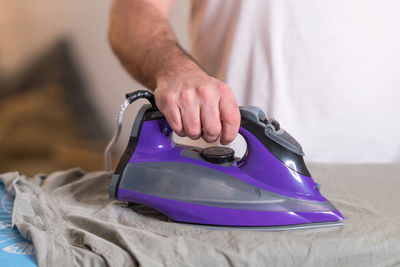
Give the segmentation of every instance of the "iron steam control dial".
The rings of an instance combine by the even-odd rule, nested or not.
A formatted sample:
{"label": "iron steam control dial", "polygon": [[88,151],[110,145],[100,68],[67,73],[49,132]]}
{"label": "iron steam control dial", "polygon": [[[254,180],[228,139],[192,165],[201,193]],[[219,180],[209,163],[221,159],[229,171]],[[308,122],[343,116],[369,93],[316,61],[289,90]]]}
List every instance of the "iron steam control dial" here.
{"label": "iron steam control dial", "polygon": [[213,146],[215,147],[211,147],[205,148],[201,150],[201,154],[202,158],[209,162],[216,164],[222,164],[234,161],[234,150],[230,148],[226,147],[225,147]]}

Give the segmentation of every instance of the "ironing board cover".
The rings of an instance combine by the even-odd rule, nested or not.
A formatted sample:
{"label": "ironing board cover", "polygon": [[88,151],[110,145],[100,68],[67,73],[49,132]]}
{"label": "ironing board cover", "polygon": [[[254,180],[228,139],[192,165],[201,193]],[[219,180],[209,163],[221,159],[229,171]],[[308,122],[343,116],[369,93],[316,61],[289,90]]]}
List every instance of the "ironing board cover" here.
{"label": "ironing board cover", "polygon": [[12,228],[12,220],[13,200],[7,193],[5,189],[4,184],[0,182],[0,252],[0,265],[4,267],[9,266],[36,266],[35,253],[33,245],[28,241],[23,238],[20,234],[16,228]]}

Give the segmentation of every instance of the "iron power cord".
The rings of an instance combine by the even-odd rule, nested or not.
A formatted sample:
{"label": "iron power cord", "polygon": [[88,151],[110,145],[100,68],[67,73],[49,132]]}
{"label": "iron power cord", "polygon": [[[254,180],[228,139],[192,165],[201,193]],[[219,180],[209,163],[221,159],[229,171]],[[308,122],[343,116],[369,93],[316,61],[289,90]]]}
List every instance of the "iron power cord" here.
{"label": "iron power cord", "polygon": [[148,100],[154,109],[157,109],[154,96],[150,91],[144,90],[139,90],[134,92],[126,94],[126,100],[121,104],[117,119],[117,127],[114,133],[113,137],[105,149],[104,155],[105,165],[105,170],[110,172],[111,168],[111,152],[113,148],[116,144],[117,143],[120,136],[123,123],[123,114],[126,109],[128,105],[134,102],[139,99],[144,98]]}

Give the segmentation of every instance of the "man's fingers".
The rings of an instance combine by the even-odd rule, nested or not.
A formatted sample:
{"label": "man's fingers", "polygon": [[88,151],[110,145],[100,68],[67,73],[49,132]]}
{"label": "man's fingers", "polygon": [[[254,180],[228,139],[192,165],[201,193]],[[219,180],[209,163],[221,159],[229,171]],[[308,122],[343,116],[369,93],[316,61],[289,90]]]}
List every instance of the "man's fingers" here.
{"label": "man's fingers", "polygon": [[222,97],[219,103],[219,108],[221,116],[222,128],[221,136],[220,140],[221,144],[226,145],[231,142],[235,139],[238,133],[239,128],[241,119],[239,110],[236,102],[234,98]]}
{"label": "man's fingers", "polygon": [[[179,111],[179,107],[177,104],[177,98],[172,94],[155,94],[156,102],[157,106],[164,115],[169,125],[174,132],[178,135],[182,137],[185,136],[183,129],[183,127],[180,110]],[[155,90],[158,92],[158,89]]]}
{"label": "man's fingers", "polygon": [[190,109],[181,110],[183,126],[183,129],[186,136],[194,140],[200,139],[201,135],[201,128],[200,115],[200,111],[198,107],[194,107]]}
{"label": "man's fingers", "polygon": [[174,132],[179,136],[181,137],[185,136],[185,135],[182,123],[181,114],[178,106],[174,106],[174,107],[169,108],[164,112],[163,113],[165,116],[167,120],[169,125]]}
{"label": "man's fingers", "polygon": [[207,104],[202,106],[200,112],[201,119],[201,123],[203,127],[203,131],[202,136],[205,141],[210,143],[215,142],[218,138],[220,134],[222,129],[219,111],[218,102],[214,104],[210,103]]}
{"label": "man's fingers", "polygon": [[199,139],[203,134],[203,139],[207,142],[214,142],[221,136],[220,143],[227,144],[234,140],[237,135],[240,123],[240,114],[233,92],[229,86],[213,78],[206,75],[196,75],[195,80],[180,81],[177,85],[175,79],[169,82],[173,84],[166,83],[162,83],[163,87],[160,87],[155,90],[156,101],[157,105],[166,118],[173,131],[180,136],[186,136],[192,139]]}
{"label": "man's fingers", "polygon": [[180,99],[180,107],[183,126],[183,129],[186,136],[194,140],[200,139],[201,135],[200,108],[196,100],[196,96],[194,90],[186,90],[181,94]]}

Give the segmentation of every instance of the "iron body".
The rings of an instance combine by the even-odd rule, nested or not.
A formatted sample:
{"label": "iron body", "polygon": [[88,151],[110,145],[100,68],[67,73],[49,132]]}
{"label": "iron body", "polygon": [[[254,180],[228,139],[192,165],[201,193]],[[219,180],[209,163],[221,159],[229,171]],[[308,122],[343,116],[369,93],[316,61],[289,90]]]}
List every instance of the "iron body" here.
{"label": "iron body", "polygon": [[241,107],[241,126],[239,132],[247,142],[247,151],[243,158],[232,160],[229,156],[225,162],[213,163],[203,156],[200,148],[176,146],[171,140],[171,130],[163,115],[149,105],[145,105],[140,110],[134,123],[127,148],[118,165],[113,176],[110,188],[110,196],[118,200],[143,204],[161,212],[174,221],[179,222],[198,224],[210,227],[235,227],[258,230],[288,229],[338,225],[343,224],[344,218],[341,214],[319,191],[320,186],[312,178],[304,162],[301,146],[273,120],[267,120],[261,110],[255,107]]}

